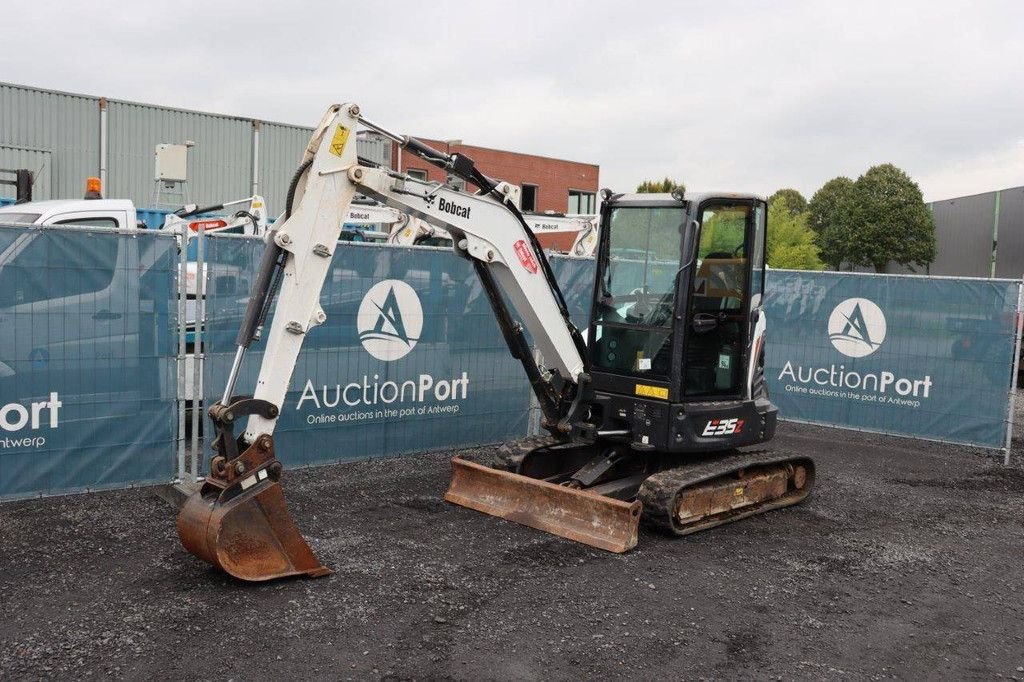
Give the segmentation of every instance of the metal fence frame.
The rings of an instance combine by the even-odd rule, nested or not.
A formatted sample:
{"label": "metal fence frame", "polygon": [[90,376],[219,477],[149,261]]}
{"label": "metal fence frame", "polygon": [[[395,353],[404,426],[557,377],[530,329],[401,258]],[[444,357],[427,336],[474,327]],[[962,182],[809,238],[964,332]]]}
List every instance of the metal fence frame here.
{"label": "metal fence frame", "polygon": [[[177,237],[173,234],[148,230],[140,230],[132,227],[118,228],[78,225],[73,226],[63,225],[48,225],[0,224],[4,229],[17,229],[26,232],[46,232],[84,234],[115,235],[120,239],[128,238],[137,239],[172,240]],[[173,421],[169,426],[172,436],[166,455],[168,476],[166,480],[128,481],[117,483],[84,486],[48,491],[38,491],[27,494],[0,498],[0,502],[94,492],[109,490],[119,490],[160,485],[172,480],[175,466],[173,445],[174,427]],[[180,367],[174,354],[157,356],[174,362],[175,375],[180,375]],[[175,277],[169,288],[172,294],[180,289],[181,279],[174,272]],[[168,385],[165,390],[171,390],[172,386]],[[172,418],[176,416],[172,410]]]}
{"label": "metal fence frame", "polygon": [[[1004,465],[1009,465],[1011,459],[1013,426],[1017,379],[1020,368],[1020,357],[1022,342],[1022,320],[1024,320],[1024,274],[1021,279],[918,274],[830,271],[812,271],[785,269],[769,269],[766,275],[765,286],[766,292],[769,286],[771,272],[806,274],[838,274],[862,277],[890,277],[921,279],[1012,283],[1016,285],[1018,291],[1015,324],[1014,356],[1012,360],[1005,421],[1005,439],[1003,448],[995,448],[995,452],[1002,452]],[[833,428],[948,444],[994,450],[991,448],[938,438],[933,438],[851,426],[828,424],[828,428]],[[781,414],[779,420],[822,427],[823,423],[789,418]]]}

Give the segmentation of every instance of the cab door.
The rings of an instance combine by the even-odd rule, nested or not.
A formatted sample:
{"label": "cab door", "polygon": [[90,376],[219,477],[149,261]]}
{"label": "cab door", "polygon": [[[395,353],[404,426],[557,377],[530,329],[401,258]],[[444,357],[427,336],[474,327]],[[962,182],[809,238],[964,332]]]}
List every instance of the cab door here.
{"label": "cab door", "polygon": [[[752,287],[750,255],[756,251],[762,252],[759,260],[763,268],[763,226],[760,243],[756,238],[759,233],[756,207],[760,201],[715,199],[701,204],[698,214],[699,229],[695,271],[691,281],[684,348],[683,394],[688,398],[704,400],[746,397],[745,385],[748,379],[747,360],[750,350]],[[760,277],[756,304],[760,305]]]}

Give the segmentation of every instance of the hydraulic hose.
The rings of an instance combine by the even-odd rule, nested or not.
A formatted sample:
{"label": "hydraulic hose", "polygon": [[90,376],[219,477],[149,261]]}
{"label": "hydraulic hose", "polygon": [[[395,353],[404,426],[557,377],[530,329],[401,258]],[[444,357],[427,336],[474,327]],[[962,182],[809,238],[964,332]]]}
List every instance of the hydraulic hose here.
{"label": "hydraulic hose", "polygon": [[[243,321],[236,338],[236,345],[247,349],[265,322],[283,276],[283,267],[287,253],[274,240],[276,230],[270,230],[259,270],[250,295]],[[300,179],[312,164],[312,157],[298,167],[290,182],[286,198],[285,221],[291,216],[295,196]]]}
{"label": "hydraulic hose", "polygon": [[232,217],[239,218],[245,218],[249,220],[253,227],[254,233],[255,234],[257,230],[258,226],[258,220],[253,214],[248,211],[242,210],[238,210]]}

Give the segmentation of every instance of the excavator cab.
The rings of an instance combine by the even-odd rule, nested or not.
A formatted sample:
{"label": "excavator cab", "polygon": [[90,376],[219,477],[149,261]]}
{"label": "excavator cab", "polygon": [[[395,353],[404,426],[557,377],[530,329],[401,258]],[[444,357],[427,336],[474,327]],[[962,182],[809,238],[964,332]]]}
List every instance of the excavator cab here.
{"label": "excavator cab", "polygon": [[763,376],[765,325],[762,304],[764,282],[767,204],[762,197],[743,194],[606,194],[603,202],[587,350],[587,371],[577,390],[575,411],[561,423],[570,427],[567,443],[539,448],[512,463],[511,472],[498,472],[456,459],[447,500],[611,551],[624,552],[636,545],[639,519],[677,536],[802,501],[814,483],[814,461],[769,451],[739,452],[736,448],[764,443],[774,436],[777,410],[768,398]]}
{"label": "excavator cab", "polygon": [[[635,445],[651,445],[664,452],[728,448],[768,440],[774,427],[775,411],[766,401],[758,408],[753,383],[762,391],[761,370],[763,323],[759,329],[763,291],[766,206],[763,199],[748,195],[698,195],[682,199],[666,195],[619,195],[606,201],[589,335],[589,358],[594,418],[602,420],[604,430],[629,430]],[[690,420],[686,404],[732,401],[746,423],[764,422],[764,428],[717,435],[730,437],[706,442],[702,425]],[[651,398],[679,405],[675,420],[635,419],[636,399]],[[619,412],[635,416],[624,420]]]}

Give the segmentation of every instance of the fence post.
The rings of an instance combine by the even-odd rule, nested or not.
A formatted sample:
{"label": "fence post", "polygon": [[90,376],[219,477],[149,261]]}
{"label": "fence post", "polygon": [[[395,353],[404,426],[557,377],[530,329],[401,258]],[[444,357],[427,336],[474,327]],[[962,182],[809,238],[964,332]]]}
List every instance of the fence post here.
{"label": "fence post", "polygon": [[200,448],[199,432],[203,422],[204,411],[202,407],[203,390],[202,386],[204,350],[206,275],[205,250],[205,232],[204,221],[199,221],[198,225],[196,267],[196,285],[195,326],[193,347],[192,418],[191,451],[192,455],[191,482],[196,484],[200,476],[203,457]]}
{"label": "fence post", "polygon": [[1004,466],[1008,466],[1010,462],[1013,429],[1015,416],[1015,406],[1017,387],[1017,379],[1020,368],[1022,309],[1024,305],[1024,274],[1018,284],[1018,295],[1016,311],[1014,322],[1014,333],[1015,339],[1009,397],[1006,439],[1004,457]]}
{"label": "fence post", "polygon": [[177,292],[178,296],[178,351],[176,361],[176,403],[178,407],[177,460],[177,481],[181,481],[185,478],[186,458],[186,424],[187,398],[185,388],[185,375],[187,351],[186,331],[187,305],[187,225],[182,222],[179,244],[179,267]]}

